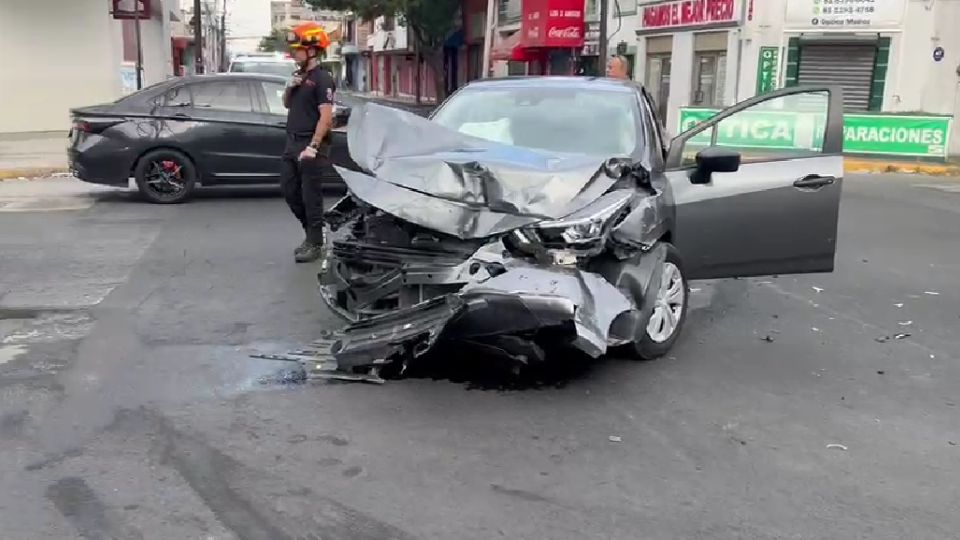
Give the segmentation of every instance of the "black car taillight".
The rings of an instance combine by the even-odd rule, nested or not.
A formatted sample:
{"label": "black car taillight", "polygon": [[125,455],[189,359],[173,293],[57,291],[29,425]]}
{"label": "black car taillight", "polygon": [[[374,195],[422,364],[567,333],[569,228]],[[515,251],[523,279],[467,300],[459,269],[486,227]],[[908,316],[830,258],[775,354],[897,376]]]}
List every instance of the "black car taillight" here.
{"label": "black car taillight", "polygon": [[109,128],[122,122],[124,120],[117,118],[75,118],[72,125],[74,131],[92,134],[98,134]]}

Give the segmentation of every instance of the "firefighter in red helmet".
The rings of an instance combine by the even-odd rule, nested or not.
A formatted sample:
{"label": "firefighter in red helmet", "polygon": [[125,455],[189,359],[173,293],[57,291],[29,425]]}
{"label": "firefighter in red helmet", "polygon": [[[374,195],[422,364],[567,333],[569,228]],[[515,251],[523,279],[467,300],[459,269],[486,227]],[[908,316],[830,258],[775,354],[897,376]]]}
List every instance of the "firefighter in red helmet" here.
{"label": "firefighter in red helmet", "polygon": [[319,63],[330,44],[329,36],[320,25],[312,22],[296,26],[288,32],[287,43],[298,66],[283,95],[283,102],[288,111],[286,126],[287,136],[283,159],[281,186],[286,202],[303,227],[305,234],[304,242],[294,251],[296,262],[311,262],[321,258],[323,247],[323,204],[321,182],[323,170],[330,168],[330,139],[333,126],[333,109],[335,82],[331,74],[320,67]]}

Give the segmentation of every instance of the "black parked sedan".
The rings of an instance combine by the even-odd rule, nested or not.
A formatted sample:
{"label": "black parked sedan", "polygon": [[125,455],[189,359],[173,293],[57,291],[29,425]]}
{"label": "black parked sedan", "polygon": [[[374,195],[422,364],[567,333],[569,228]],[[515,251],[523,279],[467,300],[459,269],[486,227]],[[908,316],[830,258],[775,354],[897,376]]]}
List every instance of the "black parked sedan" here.
{"label": "black parked sedan", "polygon": [[[71,170],[77,178],[92,183],[126,186],[132,176],[142,196],[154,203],[176,203],[186,201],[197,186],[277,184],[281,168],[280,158],[285,142],[286,110],[281,102],[286,80],[282,77],[257,74],[219,74],[173,79],[154,85],[109,104],[73,109],[68,155]],[[353,169],[347,153],[345,132],[339,129],[334,132],[333,162]],[[336,124],[341,128],[350,109],[337,107],[339,112]],[[339,177],[331,167],[329,181],[340,183]]]}

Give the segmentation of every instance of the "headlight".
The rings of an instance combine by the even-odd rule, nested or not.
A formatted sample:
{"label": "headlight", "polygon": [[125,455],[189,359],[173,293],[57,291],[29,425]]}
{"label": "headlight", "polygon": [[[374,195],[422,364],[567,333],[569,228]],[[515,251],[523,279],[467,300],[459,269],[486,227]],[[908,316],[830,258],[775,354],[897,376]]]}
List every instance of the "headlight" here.
{"label": "headlight", "polygon": [[611,192],[606,194],[582,209],[559,220],[542,222],[535,226],[546,247],[553,247],[558,244],[574,247],[583,247],[601,240],[607,231],[614,218],[619,216],[629,203],[634,195],[634,191],[625,189]]}

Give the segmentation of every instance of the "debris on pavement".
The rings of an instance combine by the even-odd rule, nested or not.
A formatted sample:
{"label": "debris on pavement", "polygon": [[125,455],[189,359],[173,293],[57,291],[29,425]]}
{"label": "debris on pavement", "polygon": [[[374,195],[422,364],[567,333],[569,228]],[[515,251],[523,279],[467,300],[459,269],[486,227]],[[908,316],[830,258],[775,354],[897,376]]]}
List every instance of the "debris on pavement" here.
{"label": "debris on pavement", "polygon": [[885,373],[885,371],[883,370],[878,370],[877,373],[879,375],[884,375]]}
{"label": "debris on pavement", "polygon": [[895,307],[900,308],[901,308],[905,305],[902,303],[894,303]]}
{"label": "debris on pavement", "polygon": [[811,288],[818,293],[820,293],[824,291],[824,289],[820,287],[814,286]]}
{"label": "debris on pavement", "polygon": [[612,435],[608,437],[608,440],[611,442],[618,442],[616,443],[622,442],[622,437],[613,435]]}
{"label": "debris on pavement", "polygon": [[907,321],[902,321],[898,323],[898,325],[903,326],[909,326],[913,324],[913,321],[911,320]]}
{"label": "debris on pavement", "polygon": [[811,330],[814,332],[821,332],[821,330],[820,329],[816,327],[812,327]]}
{"label": "debris on pavement", "polygon": [[772,336],[768,334],[761,338],[761,340],[768,343],[772,343],[775,341],[773,337]]}
{"label": "debris on pavement", "polygon": [[848,447],[844,445],[836,443],[831,443],[826,446],[827,449],[835,449],[843,451],[847,451]]}
{"label": "debris on pavement", "polygon": [[894,334],[893,339],[897,340],[901,340],[911,336],[911,334],[909,333],[899,333],[895,335]]}
{"label": "debris on pavement", "polygon": [[940,294],[939,292],[931,291],[925,291],[924,294],[931,296],[939,296]]}

